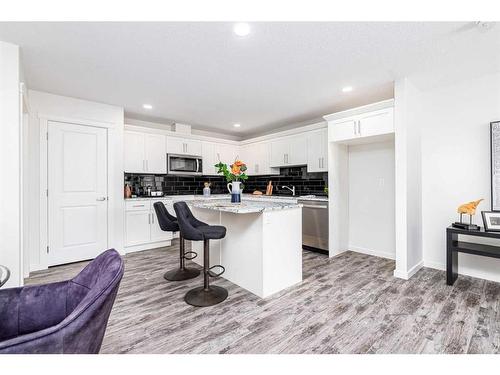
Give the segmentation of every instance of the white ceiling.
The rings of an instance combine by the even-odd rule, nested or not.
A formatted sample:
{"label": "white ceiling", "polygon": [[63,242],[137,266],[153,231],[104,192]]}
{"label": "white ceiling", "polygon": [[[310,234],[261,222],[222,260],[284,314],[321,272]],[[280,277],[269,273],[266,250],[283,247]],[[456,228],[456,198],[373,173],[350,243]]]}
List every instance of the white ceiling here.
{"label": "white ceiling", "polygon": [[[128,117],[147,120],[174,121],[190,124],[197,128],[245,136],[258,134],[293,123],[306,121],[342,109],[392,97],[392,82],[400,77],[421,73],[440,67],[444,71],[460,72],[462,68],[486,71],[500,68],[500,27],[496,26],[484,33],[471,23],[398,23],[335,22],[329,23],[251,23],[252,34],[242,38],[232,34],[232,23],[69,23],[0,23],[0,39],[20,45],[26,80],[31,89],[123,106]],[[154,108],[150,112],[142,108],[142,103],[151,103]],[[341,88],[348,85],[355,89],[350,93],[342,93]],[[234,122],[241,123],[241,129],[231,127]]]}

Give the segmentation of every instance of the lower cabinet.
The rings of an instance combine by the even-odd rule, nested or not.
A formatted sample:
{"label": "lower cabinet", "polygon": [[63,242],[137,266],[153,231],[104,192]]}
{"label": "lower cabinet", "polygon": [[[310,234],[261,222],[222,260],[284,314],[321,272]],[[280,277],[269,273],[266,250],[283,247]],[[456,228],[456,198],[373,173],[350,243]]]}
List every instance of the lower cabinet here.
{"label": "lower cabinet", "polygon": [[169,212],[173,212],[172,200],[167,199],[156,200],[147,200],[134,200],[125,202],[125,245],[127,252],[138,250],[142,250],[162,246],[168,246],[173,236],[173,232],[165,232],[160,229],[153,204],[159,201],[164,203]]}

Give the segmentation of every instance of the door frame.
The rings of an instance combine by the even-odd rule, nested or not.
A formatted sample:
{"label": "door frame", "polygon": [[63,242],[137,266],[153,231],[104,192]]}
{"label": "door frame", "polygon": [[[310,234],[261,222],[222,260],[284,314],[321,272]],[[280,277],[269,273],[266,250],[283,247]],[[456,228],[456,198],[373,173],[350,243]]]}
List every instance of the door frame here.
{"label": "door frame", "polygon": [[[30,271],[40,270],[48,268],[48,254],[47,250],[48,244],[48,198],[47,194],[48,184],[48,140],[47,138],[49,122],[57,122],[73,124],[83,126],[103,128],[107,130],[107,182],[108,200],[107,223],[107,247],[116,242],[116,235],[114,229],[116,226],[116,217],[112,213],[115,211],[122,212],[122,204],[118,207],[121,197],[116,195],[114,191],[114,180],[115,176],[114,165],[116,161],[115,153],[117,148],[113,139],[113,135],[118,133],[117,124],[113,123],[54,116],[48,116],[38,115],[40,133],[39,134],[39,170],[40,174],[39,181],[39,221],[40,225],[39,230],[40,235],[39,246],[39,261],[35,268],[32,263]],[[124,252],[122,247],[119,252]]]}

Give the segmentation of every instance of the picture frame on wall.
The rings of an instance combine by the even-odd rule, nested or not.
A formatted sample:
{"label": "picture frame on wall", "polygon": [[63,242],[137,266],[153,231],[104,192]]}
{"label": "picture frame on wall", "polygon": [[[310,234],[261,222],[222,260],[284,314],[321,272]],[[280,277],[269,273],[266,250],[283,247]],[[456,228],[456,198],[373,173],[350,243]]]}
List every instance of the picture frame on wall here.
{"label": "picture frame on wall", "polygon": [[482,211],[482,217],[485,231],[487,231],[500,232],[500,212],[486,211]]}
{"label": "picture frame on wall", "polygon": [[491,164],[490,168],[491,174],[491,211],[496,212],[500,212],[500,121],[490,122],[490,152],[491,158],[490,162]]}

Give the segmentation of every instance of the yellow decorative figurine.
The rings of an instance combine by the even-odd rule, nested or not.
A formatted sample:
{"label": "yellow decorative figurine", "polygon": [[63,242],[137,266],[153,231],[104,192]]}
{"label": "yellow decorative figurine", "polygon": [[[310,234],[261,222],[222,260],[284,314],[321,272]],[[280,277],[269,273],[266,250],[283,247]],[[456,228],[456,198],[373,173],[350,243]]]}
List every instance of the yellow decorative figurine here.
{"label": "yellow decorative figurine", "polygon": [[[460,222],[453,223],[453,226],[456,227],[469,230],[479,230],[479,226],[472,224],[472,216],[476,214],[476,209],[480,203],[483,199],[478,199],[480,200],[473,201],[460,205],[457,209],[457,211],[460,215]],[[462,222],[462,217],[464,213],[470,216],[469,224]]]}

